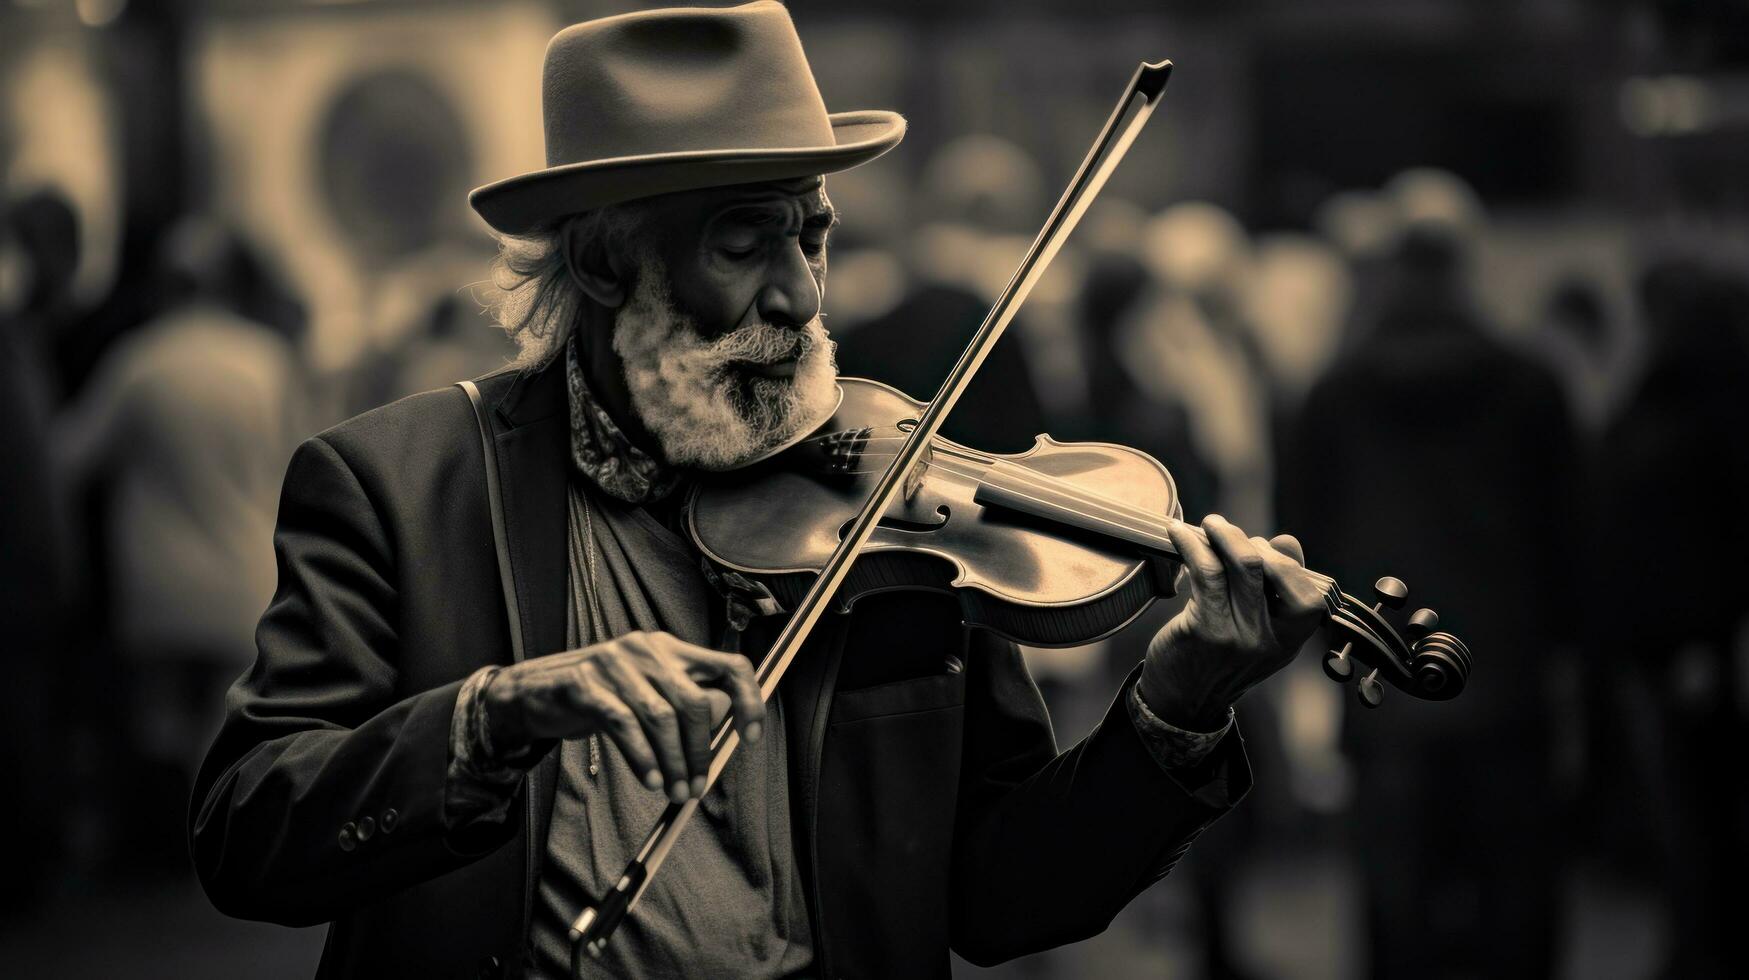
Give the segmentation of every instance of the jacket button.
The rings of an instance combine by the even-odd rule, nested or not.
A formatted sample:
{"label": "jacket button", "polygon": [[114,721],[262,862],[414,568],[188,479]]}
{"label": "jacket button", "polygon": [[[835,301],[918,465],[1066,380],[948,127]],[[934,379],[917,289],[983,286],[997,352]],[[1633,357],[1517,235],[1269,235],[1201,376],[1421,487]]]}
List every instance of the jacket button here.
{"label": "jacket button", "polygon": [[398,824],[399,815],[397,810],[391,807],[383,811],[380,818],[380,828],[386,835],[394,832]]}
{"label": "jacket button", "polygon": [[354,850],[358,844],[357,827],[353,822],[348,821],[339,829],[338,844],[343,851],[350,852]]}
{"label": "jacket button", "polygon": [[376,828],[376,822],[371,816],[365,816],[358,821],[357,834],[359,841],[367,841],[374,835]]}

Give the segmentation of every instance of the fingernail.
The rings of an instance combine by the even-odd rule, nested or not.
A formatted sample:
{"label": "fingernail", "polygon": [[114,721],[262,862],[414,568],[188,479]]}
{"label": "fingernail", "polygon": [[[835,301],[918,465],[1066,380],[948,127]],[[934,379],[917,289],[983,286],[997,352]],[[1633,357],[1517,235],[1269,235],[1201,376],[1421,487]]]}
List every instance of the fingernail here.
{"label": "fingernail", "polygon": [[653,770],[645,774],[644,781],[645,785],[652,791],[661,791],[663,787],[661,776],[657,771]]}
{"label": "fingernail", "polygon": [[684,803],[688,797],[688,788],[686,782],[678,780],[671,784],[669,794],[672,801],[676,803]]}
{"label": "fingernail", "polygon": [[696,798],[700,798],[705,794],[707,779],[703,776],[696,776],[692,778],[691,785],[692,791],[691,795]]}
{"label": "fingernail", "polygon": [[753,722],[747,726],[746,733],[746,737],[749,742],[757,742],[762,735],[763,727],[761,723],[757,722]]}

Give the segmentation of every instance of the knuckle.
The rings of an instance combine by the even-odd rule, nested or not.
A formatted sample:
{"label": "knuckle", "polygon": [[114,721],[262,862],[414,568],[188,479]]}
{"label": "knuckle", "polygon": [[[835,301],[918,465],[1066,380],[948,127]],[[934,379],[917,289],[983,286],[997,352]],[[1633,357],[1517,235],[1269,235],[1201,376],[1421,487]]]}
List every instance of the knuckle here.
{"label": "knuckle", "polygon": [[696,722],[702,719],[708,721],[711,714],[710,702],[707,698],[700,696],[686,696],[680,700],[680,710],[689,722]]}
{"label": "knuckle", "polygon": [[630,730],[635,730],[638,726],[636,718],[630,710],[620,702],[614,701],[608,701],[600,704],[597,708],[608,726],[616,731],[624,732]]}
{"label": "knuckle", "polygon": [[570,673],[570,678],[575,689],[591,695],[601,687],[601,674],[595,662],[591,661],[585,661],[574,665]]}
{"label": "knuckle", "polygon": [[1206,579],[1218,579],[1224,577],[1224,567],[1216,560],[1202,559],[1193,563],[1196,574]]}

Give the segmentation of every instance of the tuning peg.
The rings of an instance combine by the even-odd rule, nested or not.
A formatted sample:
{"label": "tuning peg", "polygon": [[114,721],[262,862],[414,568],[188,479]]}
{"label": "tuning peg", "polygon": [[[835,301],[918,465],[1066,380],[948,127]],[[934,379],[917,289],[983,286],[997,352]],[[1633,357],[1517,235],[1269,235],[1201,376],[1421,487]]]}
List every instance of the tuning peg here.
{"label": "tuning peg", "polygon": [[1403,607],[1408,594],[1408,587],[1399,579],[1388,575],[1377,580],[1374,586],[1374,590],[1379,600],[1379,605],[1395,610]]}
{"label": "tuning peg", "polygon": [[1411,615],[1407,622],[1407,629],[1417,639],[1425,636],[1434,631],[1439,622],[1438,614],[1430,608],[1421,608]]}
{"label": "tuning peg", "polygon": [[1332,680],[1342,684],[1347,681],[1353,676],[1353,664],[1348,655],[1352,647],[1351,643],[1343,646],[1340,650],[1334,651],[1327,655],[1323,663],[1325,674]]}
{"label": "tuning peg", "polygon": [[1375,669],[1359,680],[1357,687],[1357,691],[1361,704],[1368,708],[1378,708],[1382,702],[1383,696],[1383,688],[1377,677],[1379,670]]}

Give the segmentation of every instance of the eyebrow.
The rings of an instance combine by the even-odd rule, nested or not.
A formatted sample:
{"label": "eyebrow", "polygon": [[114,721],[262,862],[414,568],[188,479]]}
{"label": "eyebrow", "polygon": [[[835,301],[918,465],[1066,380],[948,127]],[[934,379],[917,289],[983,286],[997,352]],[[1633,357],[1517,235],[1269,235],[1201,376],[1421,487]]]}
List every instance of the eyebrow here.
{"label": "eyebrow", "polygon": [[[724,208],[717,215],[718,224],[739,224],[748,228],[784,228],[794,221],[795,211],[775,201],[757,201],[757,203],[742,203]],[[801,222],[802,231],[827,231],[838,224],[838,210],[828,203],[823,208],[809,200],[803,207],[810,209]]]}
{"label": "eyebrow", "polygon": [[789,224],[795,213],[789,205],[798,203],[806,212],[801,224],[804,230],[820,230],[833,228],[839,221],[838,213],[830,202],[817,195],[805,197],[798,196],[775,200],[744,201],[728,205],[719,212],[715,220],[719,222],[729,222],[759,228]]}

